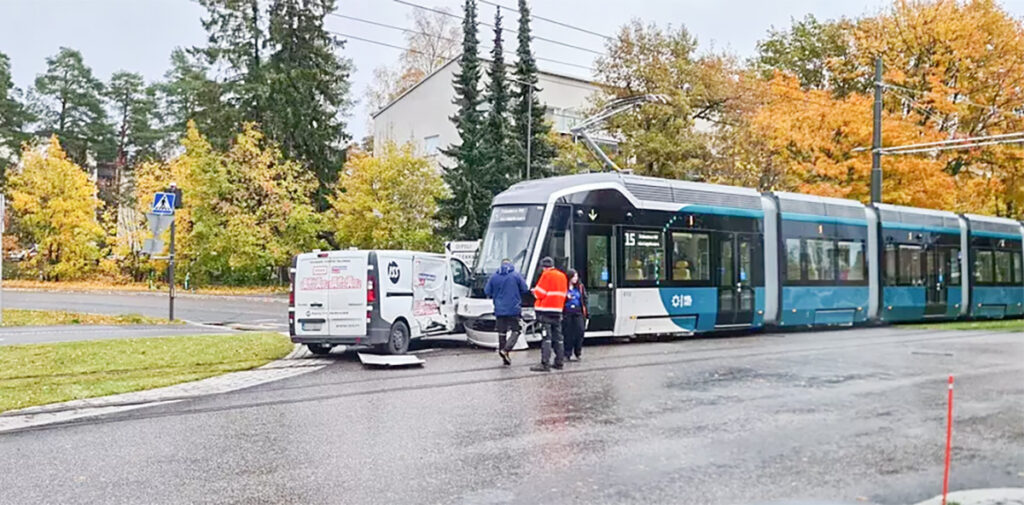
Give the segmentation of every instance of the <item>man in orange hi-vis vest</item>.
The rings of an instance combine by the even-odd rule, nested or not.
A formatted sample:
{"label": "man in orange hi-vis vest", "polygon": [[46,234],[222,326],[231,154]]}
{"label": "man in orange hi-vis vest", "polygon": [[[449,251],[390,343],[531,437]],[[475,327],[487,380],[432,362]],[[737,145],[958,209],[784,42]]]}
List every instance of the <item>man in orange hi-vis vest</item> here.
{"label": "man in orange hi-vis vest", "polygon": [[[534,305],[538,323],[542,325],[543,333],[541,363],[530,368],[531,371],[546,372],[552,367],[556,369],[562,369],[564,354],[561,326],[562,312],[565,302],[568,283],[566,275],[554,267],[553,258],[545,257],[540,262],[543,271],[536,285],[532,290],[536,300]],[[552,365],[551,361],[552,346],[554,349],[554,361]]]}

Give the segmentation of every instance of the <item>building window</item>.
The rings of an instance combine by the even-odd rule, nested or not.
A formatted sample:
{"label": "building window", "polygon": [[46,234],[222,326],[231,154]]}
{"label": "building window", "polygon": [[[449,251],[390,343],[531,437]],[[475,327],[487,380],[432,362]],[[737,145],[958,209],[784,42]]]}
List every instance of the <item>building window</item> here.
{"label": "building window", "polygon": [[664,279],[664,236],[658,231],[634,230],[624,230],[625,280],[635,282],[656,282]]}
{"label": "building window", "polygon": [[424,138],[424,149],[427,156],[436,156],[439,152],[440,147],[439,142],[439,135],[432,135]]}
{"label": "building window", "polygon": [[672,239],[673,244],[672,255],[673,266],[671,280],[684,281],[710,281],[710,265],[709,244],[710,240],[708,234],[672,232]]}

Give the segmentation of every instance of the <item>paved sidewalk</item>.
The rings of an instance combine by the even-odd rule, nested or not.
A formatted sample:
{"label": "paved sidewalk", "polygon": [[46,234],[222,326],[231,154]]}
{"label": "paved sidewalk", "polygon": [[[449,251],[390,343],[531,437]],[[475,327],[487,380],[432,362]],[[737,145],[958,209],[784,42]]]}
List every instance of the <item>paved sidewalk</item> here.
{"label": "paved sidewalk", "polygon": [[285,357],[255,369],[230,373],[201,380],[148,390],[101,397],[77,400],[16,410],[0,414],[0,433],[58,423],[89,417],[116,413],[191,399],[203,396],[229,392],[316,371],[336,361],[331,359],[316,358],[303,346],[296,345],[292,352]]}

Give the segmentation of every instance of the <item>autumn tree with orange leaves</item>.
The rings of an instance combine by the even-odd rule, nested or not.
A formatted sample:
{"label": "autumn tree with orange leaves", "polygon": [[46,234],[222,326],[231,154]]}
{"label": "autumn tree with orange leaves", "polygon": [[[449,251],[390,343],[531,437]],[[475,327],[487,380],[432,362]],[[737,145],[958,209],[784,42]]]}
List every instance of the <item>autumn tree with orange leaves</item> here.
{"label": "autumn tree with orange leaves", "polygon": [[[855,19],[819,21],[809,16],[795,22],[789,30],[772,30],[759,44],[759,55],[744,65],[723,56],[698,54],[696,42],[682,29],[664,29],[635,22],[624,27],[597,65],[599,79],[607,86],[603,100],[642,93],[661,93],[670,96],[670,105],[650,105],[612,121],[608,130],[622,139],[619,154],[625,165],[640,173],[754,187],[764,190],[786,190],[869,201],[871,152],[872,116],[873,62],[879,55],[884,63],[883,146],[890,147],[942,140],[1024,131],[1024,26],[992,0],[897,0],[879,13]],[[999,145],[963,151],[947,151],[883,157],[883,200],[890,203],[1024,218],[1024,153],[1019,145]]]}

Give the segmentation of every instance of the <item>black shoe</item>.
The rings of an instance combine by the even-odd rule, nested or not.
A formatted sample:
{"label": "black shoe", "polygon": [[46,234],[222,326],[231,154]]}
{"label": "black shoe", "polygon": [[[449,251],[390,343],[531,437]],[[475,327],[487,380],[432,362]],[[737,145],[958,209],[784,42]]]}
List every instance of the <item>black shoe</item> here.
{"label": "black shoe", "polygon": [[552,364],[552,368],[559,370],[563,369],[564,368],[564,364],[560,362],[556,362],[553,366]]}
{"label": "black shoe", "polygon": [[580,355],[576,355],[575,358],[576,361],[580,361],[582,358],[582,356]]}
{"label": "black shoe", "polygon": [[510,366],[511,364],[511,360],[509,354],[509,352],[504,350],[500,350],[498,353],[501,358],[503,361],[505,366]]}
{"label": "black shoe", "polygon": [[544,363],[543,363],[530,367],[530,371],[541,372],[549,372],[550,370],[550,366]]}

